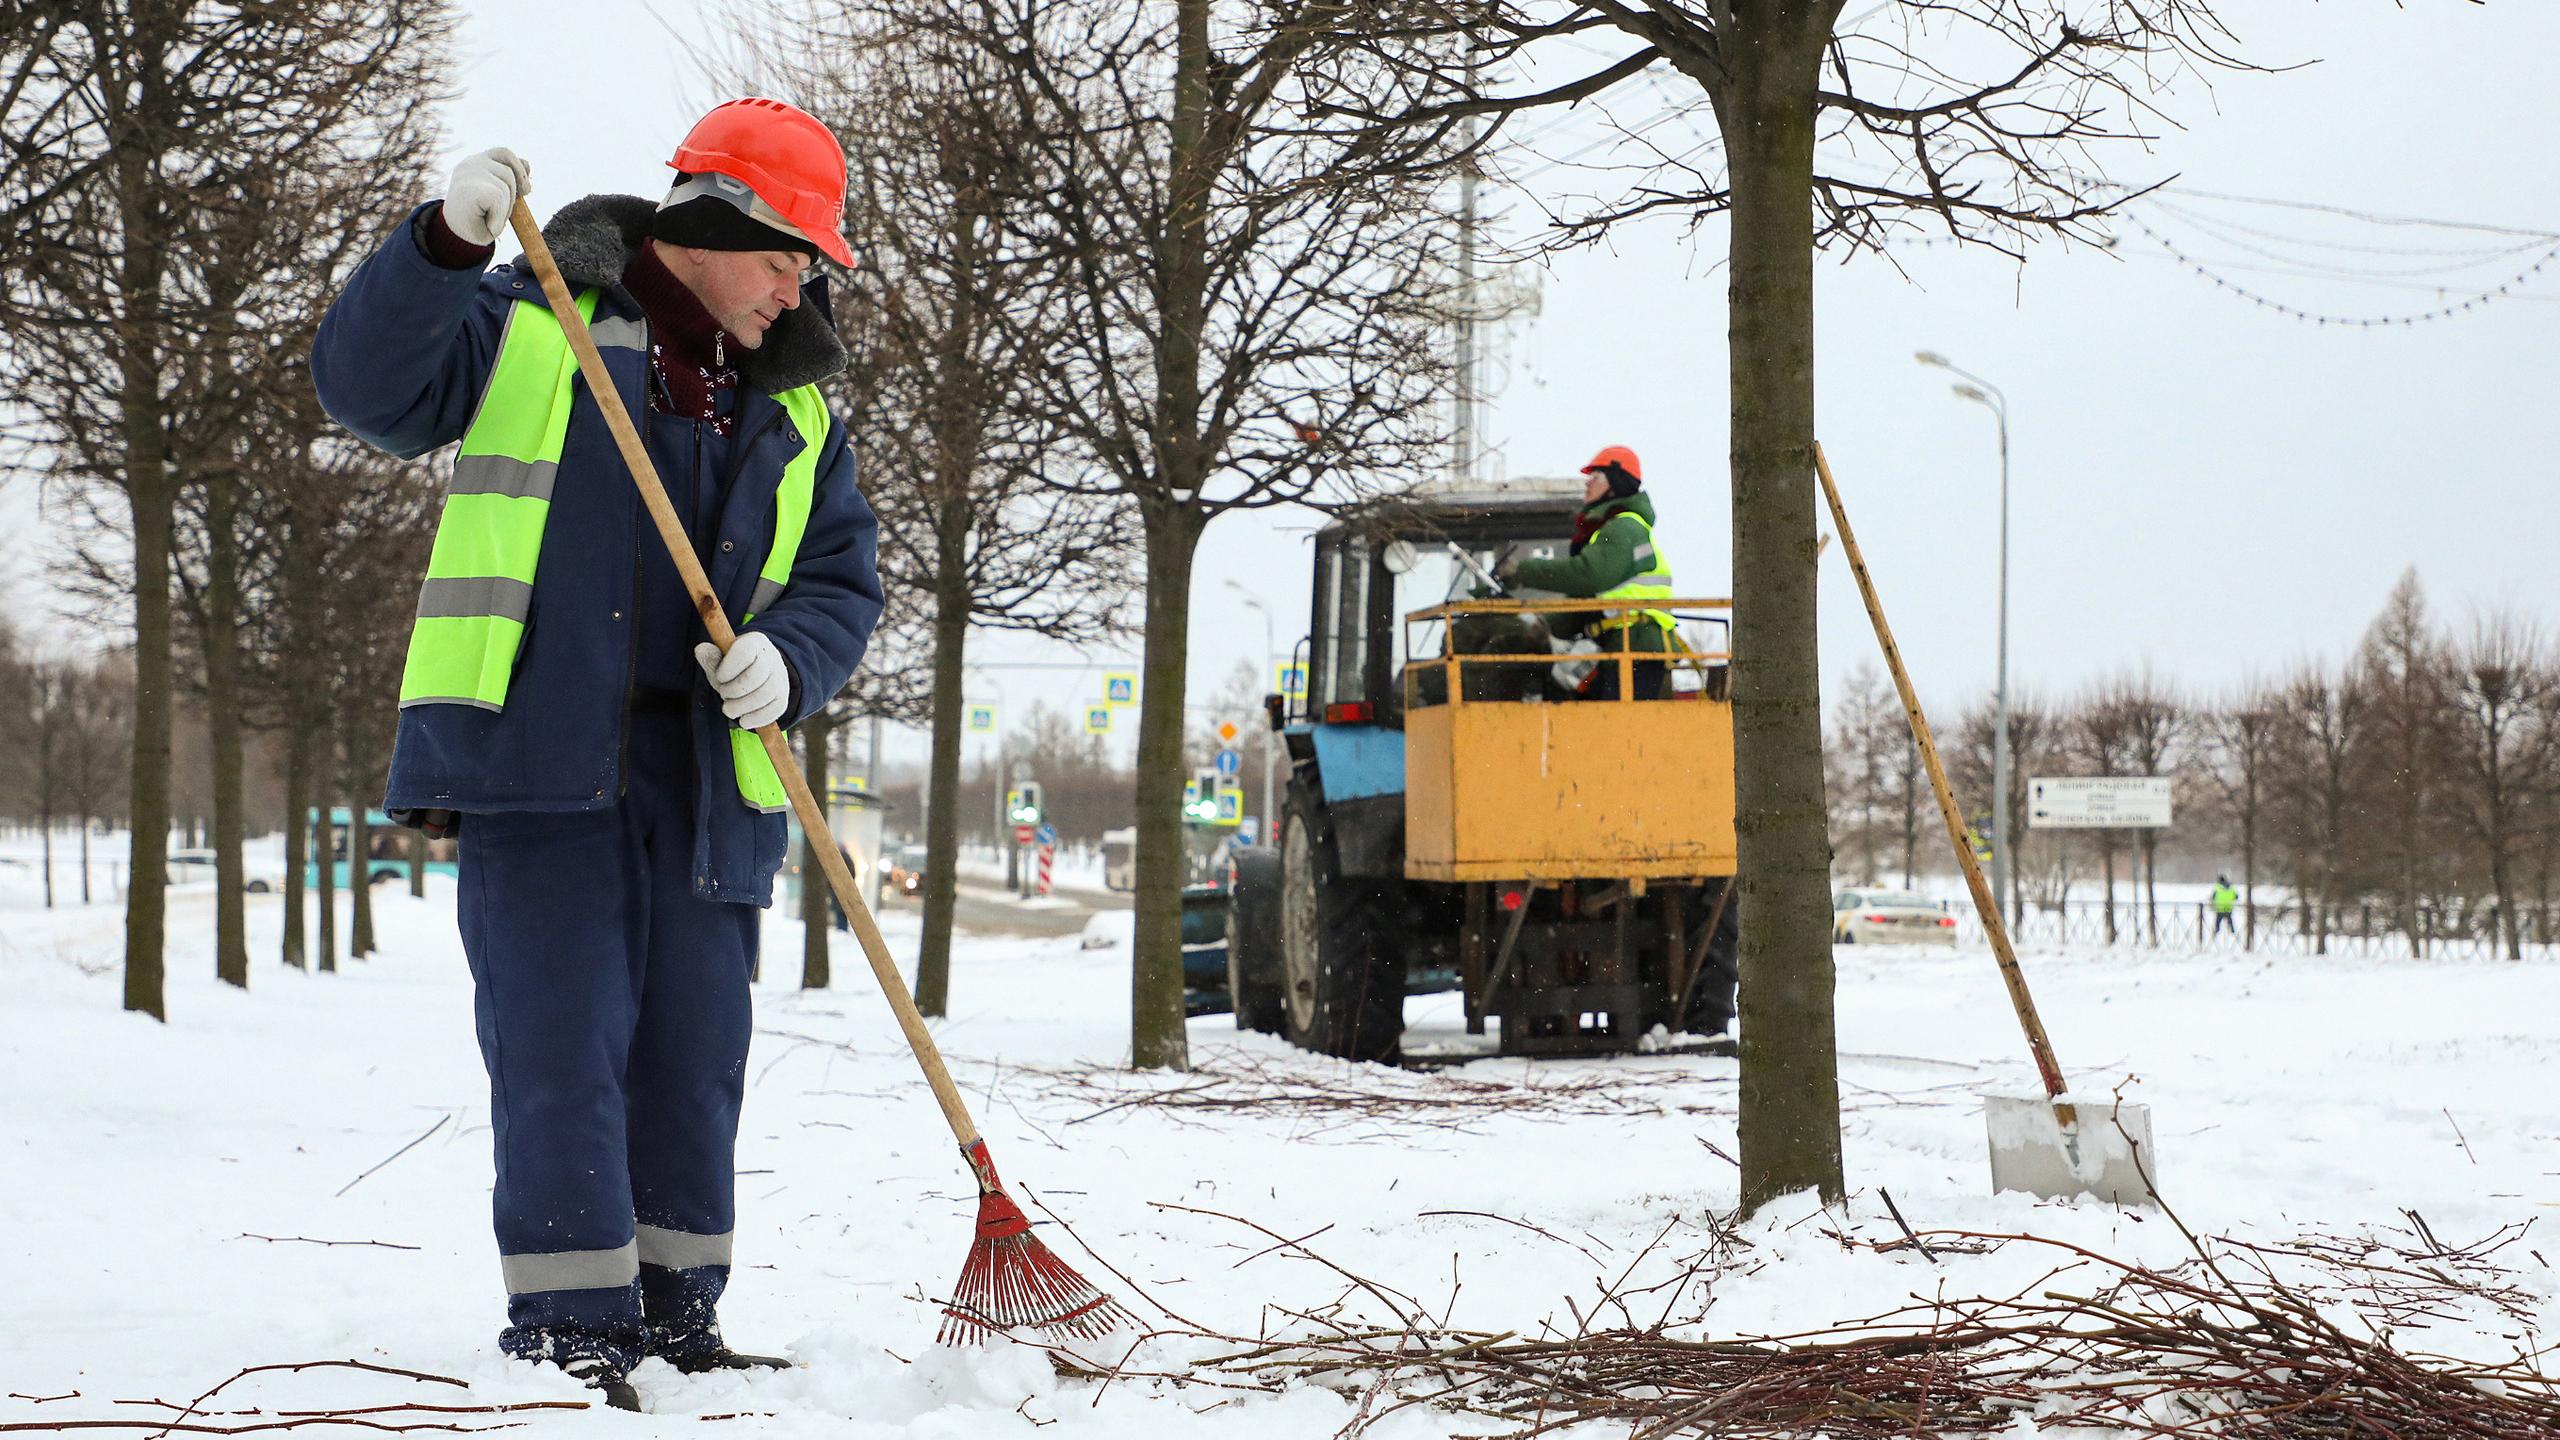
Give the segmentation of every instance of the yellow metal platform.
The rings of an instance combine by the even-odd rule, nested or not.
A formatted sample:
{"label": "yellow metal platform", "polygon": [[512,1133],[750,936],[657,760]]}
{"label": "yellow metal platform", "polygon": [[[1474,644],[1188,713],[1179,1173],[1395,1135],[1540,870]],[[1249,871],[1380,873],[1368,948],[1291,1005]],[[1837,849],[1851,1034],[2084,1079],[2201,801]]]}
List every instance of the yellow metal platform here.
{"label": "yellow metal platform", "polygon": [[[1423,688],[1409,680],[1406,715],[1406,876],[1427,882],[1728,877],[1736,872],[1732,711],[1719,686],[1706,695],[1692,689],[1670,699],[1551,702],[1470,700],[1461,674],[1429,690],[1451,702],[1416,705]],[[1586,600],[1567,602],[1476,601],[1418,611],[1409,621],[1443,619],[1497,609],[1590,610],[1612,606]],[[1459,655],[1417,662],[1412,671],[1462,672],[1482,664],[1552,663],[1553,657]],[[1654,655],[1696,675],[1722,671],[1725,654]],[[1725,606],[1722,601],[1674,601],[1673,611]]]}

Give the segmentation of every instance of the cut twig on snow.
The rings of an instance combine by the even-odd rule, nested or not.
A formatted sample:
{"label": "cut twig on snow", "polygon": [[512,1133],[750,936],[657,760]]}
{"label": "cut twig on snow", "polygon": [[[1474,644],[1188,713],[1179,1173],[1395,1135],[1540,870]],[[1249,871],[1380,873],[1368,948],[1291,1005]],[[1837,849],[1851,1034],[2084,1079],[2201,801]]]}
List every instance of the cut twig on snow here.
{"label": "cut twig on snow", "polygon": [[420,1251],[419,1246],[374,1240],[330,1240],[296,1236],[273,1236],[252,1232],[245,1232],[233,1238],[258,1240],[273,1243],[301,1243],[329,1247],[371,1247],[405,1251]]}
{"label": "cut twig on snow", "polygon": [[350,1181],[334,1194],[333,1198],[341,1197],[364,1180],[397,1160],[445,1126],[453,1117],[451,1112],[447,1112],[424,1132]]}
{"label": "cut twig on snow", "polygon": [[[207,1410],[207,1403],[242,1381],[261,1374],[296,1373],[318,1369],[345,1369],[468,1390],[467,1383],[456,1378],[353,1360],[322,1360],[246,1367],[183,1405],[159,1399],[107,1401],[114,1406],[177,1411],[174,1417],[49,1418],[42,1421],[0,1422],[0,1433],[95,1431],[148,1431],[150,1440],[173,1434],[243,1435],[317,1427],[338,1427],[389,1433],[472,1433],[519,1428],[519,1421],[478,1424],[436,1417],[501,1417],[530,1412],[589,1409],[588,1401],[550,1400],[483,1405],[387,1404],[324,1409],[271,1410],[267,1409]],[[68,1395],[41,1397],[12,1394],[8,1397],[40,1403],[78,1397],[76,1391]]]}

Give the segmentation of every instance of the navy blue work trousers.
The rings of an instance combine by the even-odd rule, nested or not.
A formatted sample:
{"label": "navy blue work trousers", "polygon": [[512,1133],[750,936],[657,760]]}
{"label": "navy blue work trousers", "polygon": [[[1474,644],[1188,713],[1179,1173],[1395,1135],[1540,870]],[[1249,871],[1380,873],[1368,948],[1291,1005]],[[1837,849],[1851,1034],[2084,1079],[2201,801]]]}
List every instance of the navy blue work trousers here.
{"label": "navy blue work trousers", "polygon": [[563,1362],[593,1355],[627,1369],[648,1353],[680,1357],[719,1347],[715,1308],[729,1274],[734,1226],[734,1152],[751,1026],[750,986],[760,913],[757,907],[699,899],[693,886],[695,773],[687,714],[643,709],[631,715],[625,792],[614,808],[586,813],[470,813],[461,824],[458,923],[473,979],[478,1036],[490,1080],[496,1167],[493,1217],[510,1307],[500,1346],[510,1355]]}

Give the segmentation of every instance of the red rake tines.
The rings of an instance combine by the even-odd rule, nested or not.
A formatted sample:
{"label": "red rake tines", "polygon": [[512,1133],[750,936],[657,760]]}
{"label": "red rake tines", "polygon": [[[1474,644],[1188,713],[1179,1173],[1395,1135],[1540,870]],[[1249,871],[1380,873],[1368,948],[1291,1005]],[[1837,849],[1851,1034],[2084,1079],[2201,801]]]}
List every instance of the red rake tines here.
{"label": "red rake tines", "polygon": [[963,1155],[982,1187],[976,1237],[945,1312],[936,1343],[951,1345],[975,1344],[1018,1328],[1058,1335],[1100,1339],[1122,1325],[1135,1323],[1135,1317],[1106,1293],[1098,1289],[1032,1235],[1030,1221],[1003,1190],[981,1138],[963,1147]]}

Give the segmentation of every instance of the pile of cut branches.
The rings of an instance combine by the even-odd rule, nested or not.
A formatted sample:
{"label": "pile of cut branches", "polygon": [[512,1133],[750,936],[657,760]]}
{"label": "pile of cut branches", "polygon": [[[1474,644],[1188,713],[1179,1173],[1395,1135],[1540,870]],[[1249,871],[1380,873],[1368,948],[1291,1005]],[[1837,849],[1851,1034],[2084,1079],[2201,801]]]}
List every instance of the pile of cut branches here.
{"label": "pile of cut branches", "polygon": [[1290,1053],[1286,1057],[1234,1047],[1212,1047],[1199,1054],[1191,1071],[1177,1075],[1119,1070],[1010,1068],[1009,1084],[1027,1078],[1050,1097],[1091,1103],[1069,1125],[1132,1109],[1157,1110],[1181,1122],[1208,1123],[1221,1114],[1241,1111],[1343,1125],[1383,1121],[1405,1126],[1466,1130],[1480,1117],[1497,1115],[1660,1117],[1674,1114],[1731,1113],[1732,1103],[1705,1104],[1701,1092],[1732,1087],[1732,1076],[1703,1074],[1687,1066],[1616,1066],[1575,1071],[1517,1069],[1511,1076],[1411,1072]]}
{"label": "pile of cut branches", "polygon": [[[2154,1440],[2547,1440],[2560,1435],[2560,1377],[2533,1330],[2535,1298],[2499,1257],[2506,1251],[2545,1264],[2514,1225],[2467,1246],[2445,1246],[2414,1213],[2408,1230],[2309,1236],[2283,1246],[2193,1235],[2172,1215],[2192,1252],[2181,1264],[2153,1269],[2042,1236],[1933,1230],[1911,1237],[1912,1250],[2043,1247],[2054,1261],[2037,1281],[2003,1298],[1930,1300],[1816,1332],[1714,1340],[1696,1324],[1634,1324],[1623,1276],[1564,1333],[1486,1333],[1436,1325],[1416,1301],[1284,1240],[1280,1246],[1339,1272],[1354,1292],[1395,1312],[1392,1323],[1353,1322],[1344,1306],[1278,1314],[1280,1333],[1230,1343],[1176,1375],[1127,1369],[1071,1370],[1101,1379],[1170,1379],[1270,1392],[1311,1383],[1342,1393],[1353,1412],[1340,1434],[1354,1438],[1396,1410],[1425,1405],[1496,1421],[1505,1437],[1532,1437],[1592,1422],[1635,1439],[1832,1436],[1834,1440],[2003,1433],[2019,1425]],[[1645,1290],[1680,1294],[1739,1264],[1730,1242],[1685,1260],[1685,1272]],[[2437,1355],[2408,1344],[2436,1325],[2499,1354]],[[1604,1314],[1628,1323],[1599,1329]]]}

